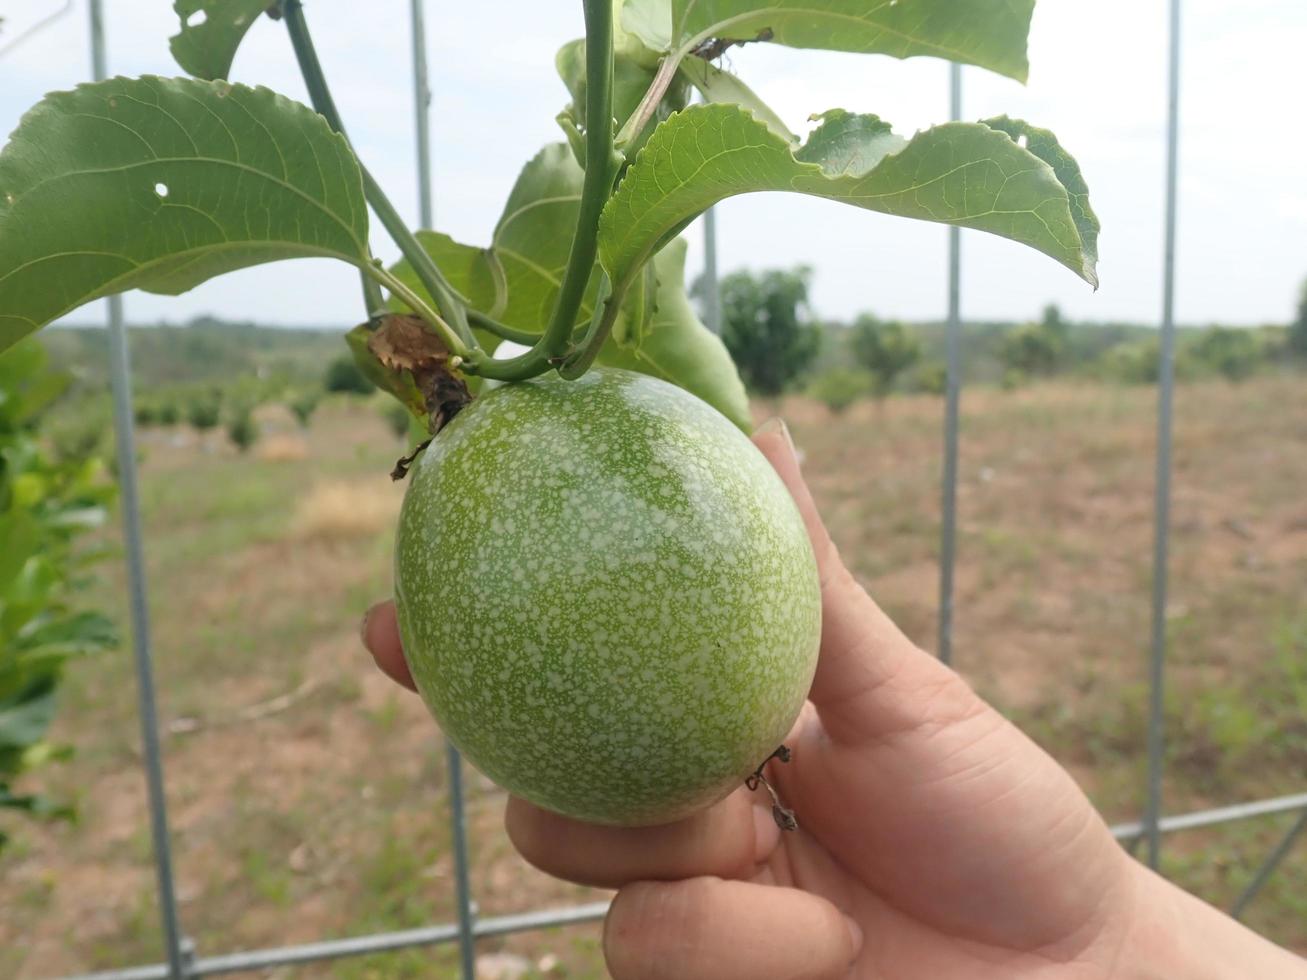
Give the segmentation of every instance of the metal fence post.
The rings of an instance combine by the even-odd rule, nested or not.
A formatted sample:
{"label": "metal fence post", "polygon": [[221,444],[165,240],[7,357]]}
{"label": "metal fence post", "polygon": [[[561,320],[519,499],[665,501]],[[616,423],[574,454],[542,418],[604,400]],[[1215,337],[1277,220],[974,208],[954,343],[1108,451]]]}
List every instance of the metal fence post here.
{"label": "metal fence post", "polygon": [[[181,935],[175,895],[153,675],[148,606],[137,479],[129,356],[121,295],[108,297],[109,348],[115,439],[129,587],[138,705],[162,931],[170,975],[175,980],[186,978],[185,941]],[[107,77],[102,0],[93,0],[89,3],[92,71],[97,82]]]}
{"label": "metal fence post", "polygon": [[[956,530],[959,410],[961,381],[960,256],[961,229],[957,226],[949,226],[948,309],[946,332],[946,401],[942,487],[942,504],[938,630],[938,651],[940,659],[946,664],[952,662],[952,641]],[[961,65],[949,63],[950,100],[950,120],[957,121],[961,116]]]}
{"label": "metal fence post", "polygon": [[1181,0],[1170,1],[1165,233],[1164,238],[1163,299],[1160,345],[1152,604],[1152,622],[1149,679],[1150,692],[1147,743],[1147,793],[1144,820],[1147,842],[1147,862],[1155,870],[1160,860],[1161,787],[1164,763],[1164,683],[1172,447],[1172,414],[1174,379],[1174,294],[1177,200],[1180,18]]}
{"label": "metal fence post", "polygon": [[719,337],[722,333],[721,310],[717,261],[717,234],[715,212],[715,207],[711,207],[703,214],[703,231],[704,237],[703,306],[706,324],[710,331]]}
{"label": "metal fence post", "polygon": [[[463,768],[459,751],[446,740],[447,780],[455,871],[455,886],[457,903],[461,973],[463,980],[475,980],[475,916],[470,879],[470,860],[467,841],[465,803],[463,787]],[[429,107],[431,100],[426,53],[426,40],[423,0],[411,0],[411,9],[417,165],[420,223],[423,228],[432,229],[434,220],[430,165]]]}

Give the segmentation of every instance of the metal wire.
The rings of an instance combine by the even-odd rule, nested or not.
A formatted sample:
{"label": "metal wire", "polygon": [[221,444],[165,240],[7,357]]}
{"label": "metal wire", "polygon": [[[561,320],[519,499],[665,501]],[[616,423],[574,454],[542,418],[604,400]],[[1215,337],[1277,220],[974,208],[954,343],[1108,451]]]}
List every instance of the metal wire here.
{"label": "metal wire", "polygon": [[[961,228],[951,225],[948,230],[948,310],[946,334],[946,398],[942,487],[942,504],[938,630],[938,656],[945,663],[952,663],[952,642],[956,549],[956,503],[961,375],[960,246]],[[955,121],[961,118],[961,65],[949,63],[950,119]]]}
{"label": "metal wire", "polygon": [[1307,828],[1307,808],[1305,808],[1259,869],[1232,906],[1231,915],[1238,920],[1248,905],[1254,899],[1289,852],[1300,834]]}
{"label": "metal wire", "polygon": [[[250,951],[195,959],[189,976],[200,977],[268,969],[297,964],[397,951],[404,949],[445,944],[460,940],[460,929],[456,923],[328,941]],[[481,919],[475,925],[475,936],[481,938],[596,921],[603,918],[609,908],[606,901],[558,910],[548,910]],[[169,980],[168,966],[163,963],[79,975],[64,980]]]}
{"label": "metal wire", "polygon": [[[449,787],[458,894],[459,922],[417,929],[199,958],[180,930],[174,886],[154,688],[136,469],[128,351],[120,296],[108,299],[114,411],[129,576],[139,706],[166,963],[81,975],[66,980],[163,980],[224,974],[460,941],[463,977],[473,978],[475,938],[595,921],[606,915],[608,902],[477,920],[471,897],[461,762],[455,749],[449,746]],[[1169,817],[1161,817],[1162,719],[1174,367],[1174,287],[1178,122],[1180,0],[1171,0],[1166,224],[1158,422],[1157,478],[1148,754],[1148,798],[1143,821],[1112,826],[1111,833],[1128,845],[1146,839],[1149,863],[1156,867],[1162,834],[1294,811],[1302,812],[1236,901],[1233,914],[1238,916],[1263,887],[1307,826],[1307,792]],[[960,228],[949,228],[949,301],[946,349],[948,375],[945,429],[939,635],[940,658],[951,660],[958,448],[958,413],[961,387]],[[417,144],[421,218],[426,228],[432,224],[428,114],[429,102],[422,1],[412,0]],[[714,214],[705,214],[705,313],[709,327],[720,333]],[[90,0],[93,68],[97,80],[106,76],[101,0]],[[961,68],[950,65],[950,119],[961,116]]]}
{"label": "metal wire", "polygon": [[[460,754],[453,744],[446,741],[447,788],[451,815],[451,837],[453,846],[461,974],[464,980],[475,980],[475,915],[470,878],[470,859],[467,838],[463,770]],[[434,223],[430,144],[429,109],[431,99],[426,52],[426,39],[423,0],[411,0],[411,23],[414,79],[415,129],[420,225],[430,230]]]}
{"label": "metal wire", "polygon": [[1146,856],[1148,865],[1155,870],[1160,862],[1160,823],[1164,752],[1164,692],[1172,452],[1174,372],[1174,296],[1177,202],[1180,12],[1182,0],[1170,0],[1170,39],[1167,130],[1166,198],[1162,318],[1160,344],[1157,428],[1151,645],[1149,667],[1149,710],[1147,740],[1147,790],[1144,818],[1147,842]]}
{"label": "metal wire", "polygon": [[[143,746],[150,823],[156,871],[161,924],[170,977],[178,980],[185,977],[185,955],[176,902],[152,665],[150,627],[137,476],[129,356],[121,295],[108,297],[109,349],[115,438],[128,576],[139,721]],[[91,0],[89,7],[93,77],[98,81],[108,77],[101,0]]]}

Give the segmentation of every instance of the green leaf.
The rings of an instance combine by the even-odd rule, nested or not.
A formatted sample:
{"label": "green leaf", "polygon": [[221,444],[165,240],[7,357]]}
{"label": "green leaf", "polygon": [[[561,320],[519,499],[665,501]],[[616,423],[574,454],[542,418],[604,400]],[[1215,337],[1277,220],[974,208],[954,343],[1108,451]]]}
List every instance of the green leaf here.
{"label": "green leaf", "polygon": [[275,0],[175,0],[173,6],[181,21],[181,31],[170,38],[170,49],[179,66],[191,75],[208,80],[227,78],[236,52],[248,29],[258,17],[274,5]]}
{"label": "green leaf", "polygon": [[[437,233],[421,231],[417,236],[454,287],[478,310],[528,332],[542,333],[547,325],[566,265],[580,200],[583,172],[564,143],[547,145],[522,170],[496,226],[491,245],[486,249],[465,245]],[[426,296],[406,260],[391,269],[404,283]],[[594,277],[578,314],[578,323],[590,321],[598,280]]]}
{"label": "green leaf", "polygon": [[885,0],[871,4],[865,0],[625,0],[621,25],[652,49],[671,53],[678,60],[711,39],[750,41],[769,34],[768,40],[793,47],[884,54],[900,58],[931,56],[978,66],[1023,81],[1029,71],[1025,47],[1035,0]]}
{"label": "green leaf", "polygon": [[25,748],[41,740],[52,721],[56,703],[53,677],[47,677],[18,696],[15,701],[0,705],[0,748]]}
{"label": "green leaf", "polygon": [[773,132],[788,142],[797,143],[799,138],[793,133],[773,110],[736,75],[719,69],[709,62],[695,58],[683,62],[679,70],[681,75],[691,82],[708,102],[735,104],[747,109]]}
{"label": "green leaf", "polygon": [[599,363],[626,368],[671,382],[694,393],[717,409],[747,433],[752,429],[747,396],[734,364],[722,341],[708,330],[697,317],[687,296],[684,284],[684,266],[687,248],[684,239],[676,239],[655,256],[652,266],[657,275],[657,286],[651,318],[644,325],[640,316],[632,316],[619,325],[597,358]]}
{"label": "green leaf", "polygon": [[[585,39],[577,39],[563,46],[556,55],[556,67],[573,100],[557,119],[568,137],[578,163],[584,161],[586,89]],[[656,77],[657,57],[651,64],[646,60],[623,55],[620,50],[615,54],[612,86],[613,114],[617,121],[625,120],[635,111]],[[685,79],[680,79],[670,85],[651,120],[656,124],[688,104],[688,90]],[[627,150],[629,159],[643,145],[649,133],[647,128]],[[632,42],[642,51],[646,50],[637,42]]]}
{"label": "green leaf", "polygon": [[39,527],[35,519],[27,513],[21,511],[12,513],[0,513],[0,596],[18,574],[36,549],[39,542]]}
{"label": "green leaf", "polygon": [[[442,234],[421,231],[417,236],[452,284],[478,310],[521,330],[542,333],[549,319],[569,253],[579,205],[583,173],[564,143],[549,145],[526,165],[513,189],[488,250],[462,244]],[[685,295],[683,280],[684,244],[679,242],[657,258],[656,277],[629,292],[611,337],[599,357],[600,362],[626,367],[676,383],[714,405],[742,428],[749,428],[748,404],[733,364],[720,341],[696,319]],[[601,276],[596,265],[578,315],[577,326],[590,323]],[[420,292],[421,287],[407,262],[401,262],[392,270],[403,282]]]}
{"label": "green leaf", "polygon": [[345,141],[314,111],[263,88],[149,76],[139,79],[112,79],[49,95],[26,115],[0,155],[0,350],[86,302],[134,287],[176,295],[220,273],[279,259],[315,256],[333,257],[367,267],[367,214],[358,164]]}
{"label": "green leaf", "polygon": [[1008,122],[1032,134],[1040,155],[1020,145],[1004,130],[981,123],[948,123],[917,134],[910,141],[896,135],[876,116],[829,111],[802,147],[794,148],[741,108],[725,105],[691,106],[658,128],[606,206],[600,220],[599,259],[615,284],[627,284],[643,262],[691,220],[722,198],[752,191],[796,191],[884,213],[984,230],[1030,246],[1053,257],[1095,286],[1097,221],[1088,205],[1078,169],[1047,132]]}

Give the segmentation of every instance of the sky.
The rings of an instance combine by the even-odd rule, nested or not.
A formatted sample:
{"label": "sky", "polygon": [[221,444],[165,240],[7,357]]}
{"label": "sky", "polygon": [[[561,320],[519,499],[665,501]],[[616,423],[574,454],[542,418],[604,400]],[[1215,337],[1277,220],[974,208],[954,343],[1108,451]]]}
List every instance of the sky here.
{"label": "sky", "polygon": [[[1164,0],[1038,0],[1030,41],[1030,79],[1026,86],[971,68],[964,70],[963,119],[1009,114],[1053,130],[1080,164],[1103,227],[1097,292],[1046,256],[979,232],[963,233],[962,302],[964,318],[1027,319],[1053,301],[1072,319],[1157,322],[1161,309],[1167,44]],[[1184,13],[1176,315],[1179,322],[1253,324],[1288,321],[1307,269],[1307,135],[1302,122],[1307,93],[1307,4],[1300,0],[1187,0]],[[437,228],[467,243],[486,243],[520,166],[545,143],[562,139],[553,118],[568,98],[552,64],[557,47],[584,32],[577,0],[490,0],[475,4],[426,0],[429,62],[433,73],[432,134]],[[811,303],[821,317],[846,320],[865,310],[915,321],[942,317],[946,301],[946,230],[797,195],[752,194],[724,201],[717,210],[719,268],[724,271],[809,265],[814,269]],[[417,224],[409,4],[403,0],[307,2],[310,25],[356,150],[404,214]],[[905,135],[948,118],[947,64],[931,59],[896,59],[755,45],[730,52],[727,62],[800,133],[810,114],[835,107],[877,113]],[[126,311],[131,322],[183,321],[199,314],[288,325],[352,325],[363,314],[356,277],[348,266],[328,260],[295,260],[231,274],[177,298],[128,293]],[[74,0],[72,12],[0,60],[0,129],[10,133],[25,110],[49,90],[68,88],[90,76],[86,0]],[[109,70],[115,74],[179,74],[166,45],[178,25],[168,0],[107,0]],[[282,26],[265,18],[253,27],[235,62],[231,78],[306,100]],[[62,5],[62,0],[0,0],[8,37]],[[702,264],[702,231],[689,228],[691,278]],[[388,261],[399,254],[378,232],[373,249]],[[68,318],[88,323],[102,316],[97,303]]]}

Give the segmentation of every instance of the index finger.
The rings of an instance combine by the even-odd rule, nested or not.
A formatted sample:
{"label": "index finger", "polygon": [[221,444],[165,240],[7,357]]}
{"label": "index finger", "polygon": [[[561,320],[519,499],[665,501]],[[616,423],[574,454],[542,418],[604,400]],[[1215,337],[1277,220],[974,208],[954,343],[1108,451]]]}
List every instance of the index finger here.
{"label": "index finger", "polygon": [[365,615],[360,628],[362,640],[381,670],[398,683],[411,690],[417,690],[403,653],[394,601],[387,600],[372,606]]}

